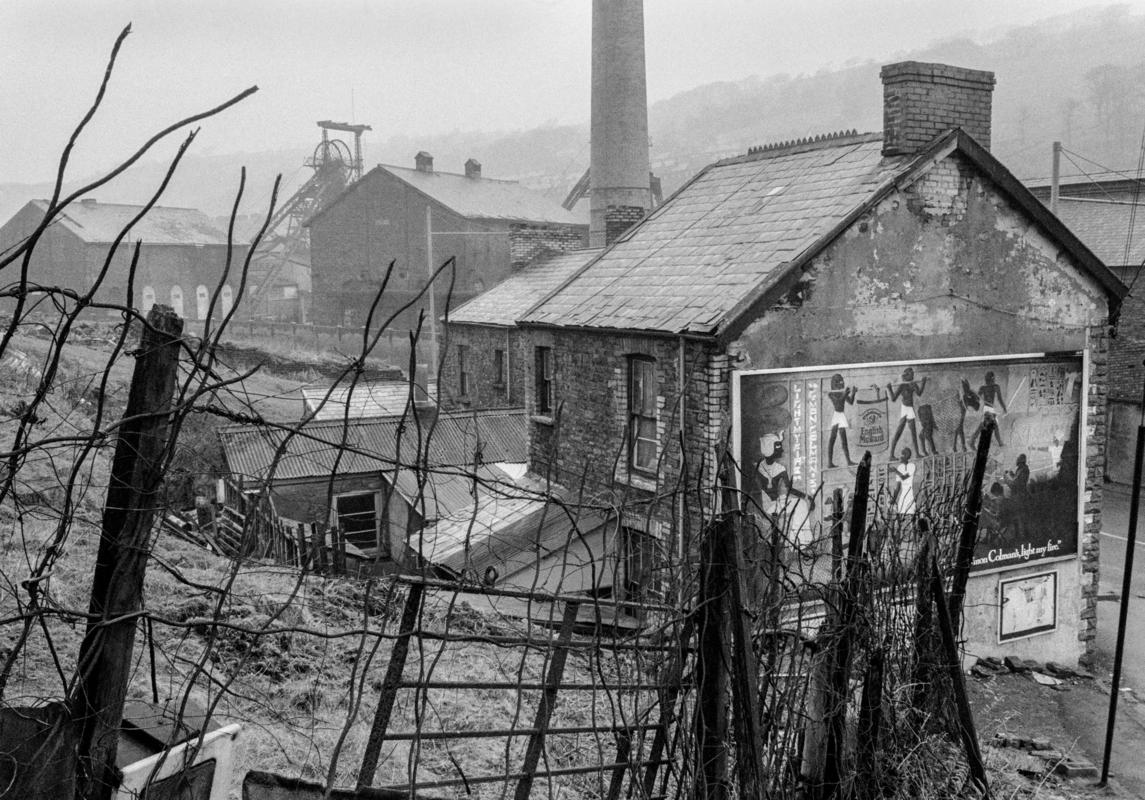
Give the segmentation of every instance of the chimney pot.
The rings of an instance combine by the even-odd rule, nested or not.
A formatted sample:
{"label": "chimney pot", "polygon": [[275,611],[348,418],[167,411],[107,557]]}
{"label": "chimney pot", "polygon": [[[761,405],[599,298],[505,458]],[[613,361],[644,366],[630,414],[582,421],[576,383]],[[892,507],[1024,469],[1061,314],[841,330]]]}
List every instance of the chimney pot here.
{"label": "chimney pot", "polygon": [[960,128],[989,151],[991,134],[992,94],[995,83],[995,73],[934,63],[908,61],[885,65],[880,74],[884,89],[884,112],[883,155],[910,155],[922,149],[938,136],[955,127]]}
{"label": "chimney pot", "polygon": [[415,157],[415,166],[417,171],[431,173],[434,171],[433,164],[433,156],[425,151],[419,151]]}
{"label": "chimney pot", "polygon": [[477,179],[481,178],[481,163],[475,159],[471,158],[465,162],[465,177],[472,179]]}

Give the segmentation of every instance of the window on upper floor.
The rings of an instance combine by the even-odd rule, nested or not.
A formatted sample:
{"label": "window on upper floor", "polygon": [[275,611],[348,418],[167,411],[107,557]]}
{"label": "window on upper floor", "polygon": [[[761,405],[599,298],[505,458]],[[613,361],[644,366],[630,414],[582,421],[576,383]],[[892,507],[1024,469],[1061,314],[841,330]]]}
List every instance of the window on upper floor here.
{"label": "window on upper floor", "polygon": [[470,389],[470,378],[468,360],[468,351],[469,349],[467,345],[457,345],[458,371],[458,389],[461,396],[468,396]]}
{"label": "window on upper floor", "polygon": [[507,368],[506,351],[502,349],[494,349],[494,385],[498,387],[504,387],[507,382]]}
{"label": "window on upper floor", "polygon": [[536,386],[535,390],[536,410],[538,414],[551,414],[553,410],[555,401],[554,368],[552,347],[538,346],[535,350],[535,366]]}
{"label": "window on upper floor", "polygon": [[627,457],[629,470],[650,475],[655,474],[657,458],[657,389],[655,375],[655,361],[645,356],[628,356],[627,425]]}

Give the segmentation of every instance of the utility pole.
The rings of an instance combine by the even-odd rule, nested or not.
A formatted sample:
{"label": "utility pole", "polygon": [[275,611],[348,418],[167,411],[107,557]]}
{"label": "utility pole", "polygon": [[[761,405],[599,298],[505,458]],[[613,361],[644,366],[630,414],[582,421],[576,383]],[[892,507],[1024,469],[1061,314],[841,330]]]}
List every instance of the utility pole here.
{"label": "utility pole", "polygon": [[1052,167],[1050,209],[1055,216],[1058,214],[1058,210],[1060,191],[1060,160],[1062,147],[1060,141],[1054,141],[1052,147]]}
{"label": "utility pole", "polygon": [[153,524],[158,509],[168,447],[168,422],[176,381],[182,321],[169,306],[154,305],[148,315],[112,463],[90,600],[88,626],[79,652],[77,689],[69,701],[72,716],[80,725],[76,800],[112,800],[118,783],[116,756],[125,698],[130,675],[135,632],[142,607],[143,584]]}
{"label": "utility pole", "polygon": [[440,367],[437,327],[436,300],[435,296],[432,218],[432,211],[431,206],[427,204],[425,208],[426,242],[427,259],[426,263],[428,286],[431,350],[431,358],[427,378],[427,383],[430,376],[436,376]]}

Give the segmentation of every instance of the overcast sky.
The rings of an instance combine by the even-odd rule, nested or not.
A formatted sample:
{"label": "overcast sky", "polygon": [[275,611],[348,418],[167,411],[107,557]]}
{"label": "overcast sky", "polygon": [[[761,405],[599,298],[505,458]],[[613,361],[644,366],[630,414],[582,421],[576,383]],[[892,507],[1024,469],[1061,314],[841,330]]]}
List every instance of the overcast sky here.
{"label": "overcast sky", "polygon": [[[63,143],[93,97],[115,35],[129,21],[134,28],[123,49],[105,105],[74,160],[73,177],[84,177],[127,153],[160,126],[213,105],[251,85],[260,86],[258,94],[205,125],[195,148],[201,153],[269,150],[315,143],[319,118],[371,123],[377,136],[464,130],[507,130],[587,120],[591,0],[2,0],[0,10],[0,183],[49,181]],[[1109,3],[1059,0],[645,0],[649,98],[652,102],[704,83],[785,72],[795,74],[843,66],[853,61],[882,60],[942,38],[964,35],[987,39],[1006,27]],[[1134,11],[1145,11],[1145,0],[1132,0]]]}

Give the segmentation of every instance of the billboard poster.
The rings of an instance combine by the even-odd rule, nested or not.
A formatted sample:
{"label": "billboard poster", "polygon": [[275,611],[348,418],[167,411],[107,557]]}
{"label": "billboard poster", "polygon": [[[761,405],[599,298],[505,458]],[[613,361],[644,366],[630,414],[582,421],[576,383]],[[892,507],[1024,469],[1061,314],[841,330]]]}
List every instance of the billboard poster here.
{"label": "billboard poster", "polygon": [[858,463],[866,450],[872,454],[872,492],[882,498],[881,512],[909,525],[921,515],[959,515],[978,440],[988,419],[996,421],[983,488],[983,508],[973,566],[977,570],[1012,566],[1077,553],[1080,414],[1083,388],[1081,355],[1062,355],[843,366],[787,371],[743,371],[736,373],[737,458],[741,468],[741,489],[764,513],[782,514],[800,547],[814,547],[829,531],[835,489],[841,489],[848,510]]}

